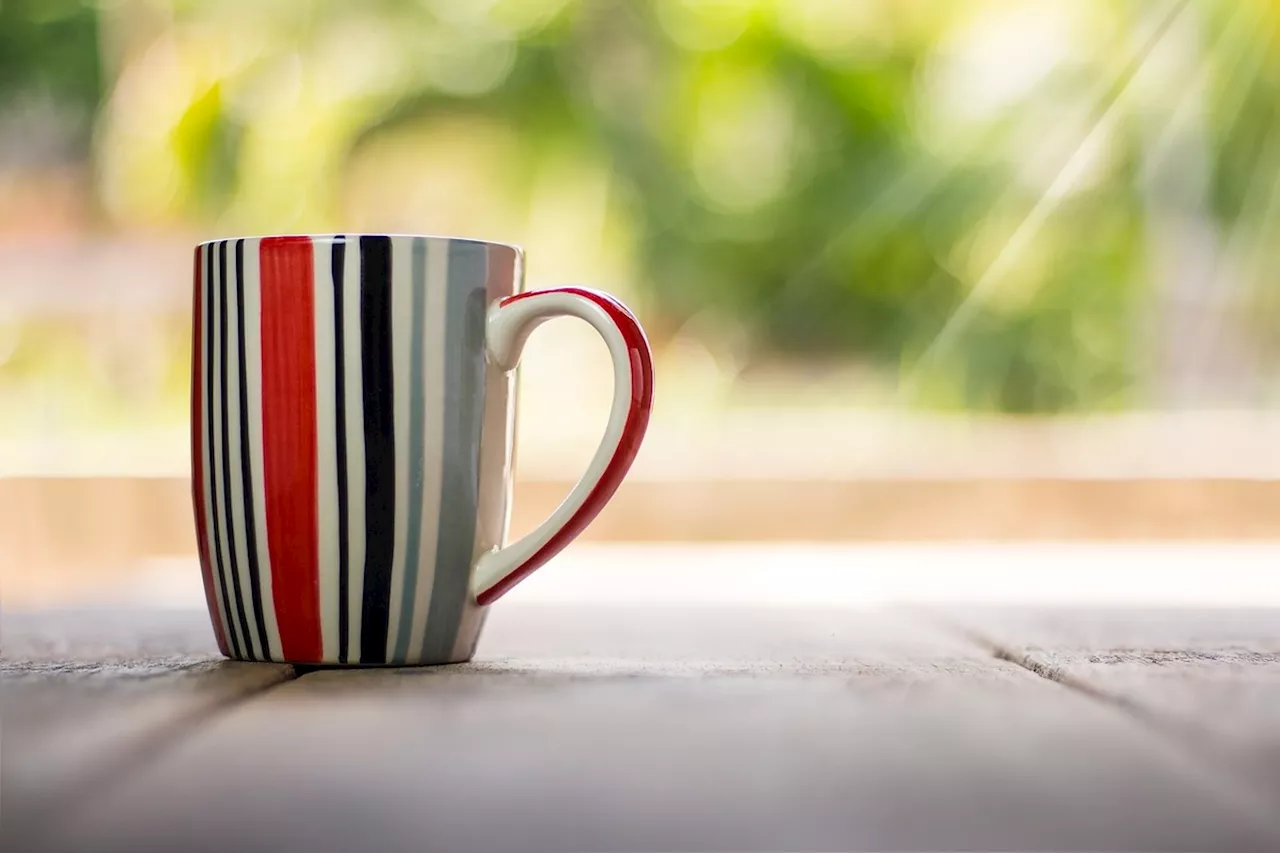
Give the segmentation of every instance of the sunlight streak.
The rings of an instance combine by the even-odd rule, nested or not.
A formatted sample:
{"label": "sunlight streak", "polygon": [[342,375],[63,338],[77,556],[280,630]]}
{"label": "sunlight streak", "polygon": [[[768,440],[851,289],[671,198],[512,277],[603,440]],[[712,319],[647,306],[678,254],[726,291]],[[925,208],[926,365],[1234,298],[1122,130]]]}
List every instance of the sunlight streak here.
{"label": "sunlight streak", "polygon": [[973,318],[981,301],[1000,280],[1006,271],[1059,205],[1077,178],[1083,160],[1092,156],[1093,149],[1119,112],[1122,99],[1129,90],[1138,72],[1188,5],[1190,0],[1177,0],[1127,66],[1117,77],[1106,98],[1098,105],[1097,116],[1090,131],[1076,147],[1058,172],[1057,176],[1010,237],[1004,248],[999,252],[905,375],[898,389],[899,404],[909,403],[916,393],[923,374],[934,361],[944,353]]}

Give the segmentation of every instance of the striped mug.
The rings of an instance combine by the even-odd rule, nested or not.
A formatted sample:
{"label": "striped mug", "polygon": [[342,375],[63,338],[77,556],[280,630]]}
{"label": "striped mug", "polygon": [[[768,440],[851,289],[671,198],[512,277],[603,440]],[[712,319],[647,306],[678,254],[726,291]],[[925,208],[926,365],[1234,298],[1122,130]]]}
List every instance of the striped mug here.
{"label": "striped mug", "polygon": [[[219,649],[232,659],[326,665],[435,664],[470,660],[489,605],[565,547],[609,501],[638,452],[651,412],[653,370],[646,338],[631,312],[609,295],[575,286],[522,293],[523,252],[516,246],[476,240],[430,236],[338,234],[229,239],[205,242],[195,249],[191,431],[194,517],[206,599]],[[606,342],[614,366],[614,397],[606,433],[584,476],[550,518],[514,544],[506,543],[512,480],[515,366],[529,334],[543,319],[574,316],[591,324]]]}

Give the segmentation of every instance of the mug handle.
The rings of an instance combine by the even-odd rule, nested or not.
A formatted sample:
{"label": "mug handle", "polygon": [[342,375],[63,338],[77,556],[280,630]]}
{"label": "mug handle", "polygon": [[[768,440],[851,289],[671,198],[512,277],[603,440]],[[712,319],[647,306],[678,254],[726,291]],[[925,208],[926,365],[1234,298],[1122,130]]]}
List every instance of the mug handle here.
{"label": "mug handle", "polygon": [[584,475],[554,512],[533,531],[517,541],[481,555],[474,569],[472,589],[477,605],[489,605],[562,550],[584,530],[610,500],[635,459],[650,418],[653,389],[653,369],[650,348],[639,323],[625,306],[607,293],[580,287],[560,287],[522,293],[499,300],[489,311],[486,323],[486,348],[489,361],[505,372],[515,369],[530,333],[545,320],[562,316],[578,317],[593,326],[608,346],[614,369],[614,395],[606,432]]}

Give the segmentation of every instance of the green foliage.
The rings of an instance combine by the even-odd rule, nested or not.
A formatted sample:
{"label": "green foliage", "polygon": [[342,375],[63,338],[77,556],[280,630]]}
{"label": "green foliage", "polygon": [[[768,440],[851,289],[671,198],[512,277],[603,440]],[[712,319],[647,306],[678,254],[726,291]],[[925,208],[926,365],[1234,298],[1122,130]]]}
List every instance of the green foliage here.
{"label": "green foliage", "polygon": [[53,99],[83,122],[82,143],[87,143],[91,118],[102,97],[96,4],[89,0],[0,0],[0,103],[21,97],[40,97]]}
{"label": "green foliage", "polygon": [[[165,215],[239,222],[255,211],[270,220],[286,187],[306,190],[306,223],[340,218],[327,193],[316,191],[382,139],[445,117],[472,116],[498,121],[520,141],[493,169],[502,173],[512,205],[530,199],[539,163],[569,156],[608,170],[611,215],[623,225],[647,313],[667,329],[695,320],[734,334],[737,355],[749,363],[777,356],[854,359],[900,377],[910,405],[1018,412],[1108,409],[1128,404],[1138,384],[1137,353],[1149,283],[1141,185],[1144,133],[1126,107],[1113,117],[1078,182],[1059,180],[1097,123],[1100,96],[1116,87],[1117,50],[1136,41],[1138,10],[1100,0],[1046,4],[1014,15],[1059,15],[1081,43],[1041,75],[1030,48],[1027,68],[999,68],[997,89],[1040,75],[980,118],[951,121],[937,115],[968,106],[965,93],[936,87],[955,79],[958,38],[991,4],[863,0],[855,4],[778,0],[715,2],[604,0],[384,0],[361,4],[260,2],[174,2],[168,31],[192,65],[185,107],[153,121],[168,124],[154,150],[169,158],[178,190],[155,189],[153,207]],[[1208,177],[1214,221],[1263,231],[1274,195],[1257,185],[1280,168],[1280,67],[1272,13],[1240,20],[1235,4],[1218,4],[1203,16],[1213,156]],[[68,0],[0,0],[0,83],[6,94],[36,84],[62,100],[101,105],[93,6]],[[144,157],[129,176],[161,170]],[[1257,316],[1275,315],[1277,299],[1267,298]],[[228,60],[244,44],[254,45],[248,59]],[[1181,92],[1165,98],[1176,113]]]}
{"label": "green foliage", "polygon": [[202,95],[192,101],[172,131],[173,148],[178,154],[178,166],[192,188],[193,204],[203,212],[217,213],[224,207],[231,195],[235,170],[235,159],[242,129],[226,112],[220,85],[214,84]]}

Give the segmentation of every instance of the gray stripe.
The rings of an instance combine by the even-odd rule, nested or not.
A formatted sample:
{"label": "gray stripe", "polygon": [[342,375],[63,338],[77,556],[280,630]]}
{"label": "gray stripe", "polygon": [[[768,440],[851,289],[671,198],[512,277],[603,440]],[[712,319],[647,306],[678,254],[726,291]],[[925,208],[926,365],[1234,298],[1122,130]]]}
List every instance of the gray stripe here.
{"label": "gray stripe", "polygon": [[415,237],[412,244],[411,267],[411,330],[410,346],[408,464],[409,471],[407,521],[403,588],[398,629],[393,660],[404,661],[408,653],[421,554],[421,529],[424,477],[424,386],[423,365],[427,240]]}
{"label": "gray stripe", "polygon": [[449,244],[447,310],[443,323],[432,324],[446,334],[444,386],[444,401],[433,401],[443,406],[444,434],[440,463],[442,471],[434,587],[429,610],[422,656],[423,662],[442,662],[450,660],[465,603],[475,548],[475,530],[478,507],[480,439],[484,400],[484,333],[486,306],[487,255],[485,245],[453,240]]}

